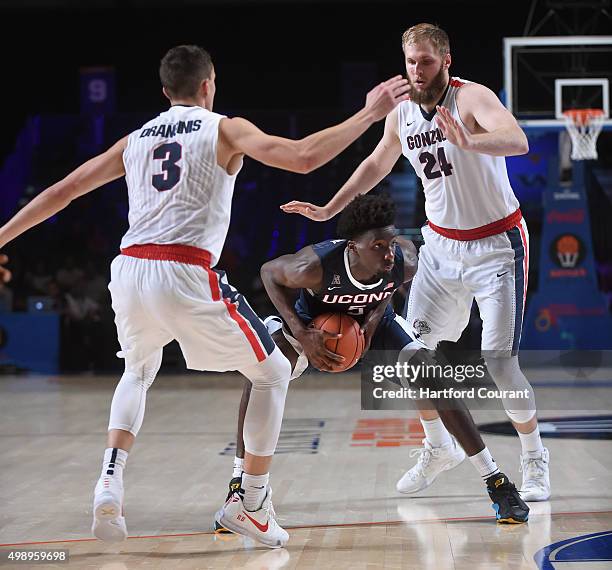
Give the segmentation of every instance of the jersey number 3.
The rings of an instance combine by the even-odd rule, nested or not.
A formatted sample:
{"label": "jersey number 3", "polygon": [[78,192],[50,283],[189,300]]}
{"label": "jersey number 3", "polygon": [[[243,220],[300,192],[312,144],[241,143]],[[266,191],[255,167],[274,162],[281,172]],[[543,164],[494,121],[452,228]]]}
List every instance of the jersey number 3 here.
{"label": "jersey number 3", "polygon": [[156,160],[161,160],[161,170],[164,172],[152,175],[152,185],[159,191],[166,191],[171,189],[179,182],[181,174],[181,169],[176,163],[182,158],[182,146],[177,142],[172,142],[161,145],[153,151],[153,158]]}
{"label": "jersey number 3", "polygon": [[[428,152],[422,152],[419,156],[420,162],[425,165],[423,169],[425,176],[429,179],[435,179],[441,177],[442,175],[447,176],[452,175],[453,165],[447,161],[443,147],[439,147],[437,150],[437,162],[435,156]],[[433,170],[438,162],[440,170]]]}

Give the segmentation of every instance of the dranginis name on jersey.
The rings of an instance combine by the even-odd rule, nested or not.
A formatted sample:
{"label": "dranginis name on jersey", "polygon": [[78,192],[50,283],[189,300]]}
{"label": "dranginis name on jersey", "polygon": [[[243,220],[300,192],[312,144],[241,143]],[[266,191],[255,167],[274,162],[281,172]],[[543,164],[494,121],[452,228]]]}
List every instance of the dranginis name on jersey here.
{"label": "dranginis name on jersey", "polygon": [[406,139],[408,148],[411,150],[422,147],[429,146],[445,141],[446,137],[442,133],[441,129],[437,128],[432,130],[407,136]]}
{"label": "dranginis name on jersey", "polygon": [[175,136],[177,134],[186,134],[200,130],[201,123],[201,119],[196,120],[180,121],[177,123],[157,125],[152,127],[143,129],[139,138],[150,136],[158,136],[168,138]]}

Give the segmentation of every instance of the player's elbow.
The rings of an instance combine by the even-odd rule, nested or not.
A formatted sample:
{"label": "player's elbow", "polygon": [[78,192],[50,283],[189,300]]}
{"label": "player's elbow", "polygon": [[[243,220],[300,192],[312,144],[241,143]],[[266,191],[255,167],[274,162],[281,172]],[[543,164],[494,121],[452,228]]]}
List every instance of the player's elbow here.
{"label": "player's elbow", "polygon": [[316,158],[313,152],[306,150],[301,152],[300,152],[296,158],[296,168],[295,172],[302,174],[307,174],[315,170],[317,166]]}
{"label": "player's elbow", "polygon": [[263,264],[260,269],[260,276],[264,284],[274,281],[274,276],[276,272],[276,264],[274,259]]}
{"label": "player's elbow", "polygon": [[302,139],[294,142],[294,171],[301,174],[307,174],[313,171],[322,164],[317,146],[307,139]]}
{"label": "player's elbow", "polygon": [[529,153],[529,145],[527,137],[524,132],[520,129],[520,134],[516,137],[515,146],[515,155],[523,155]]}
{"label": "player's elbow", "polygon": [[65,207],[73,201],[79,194],[80,186],[77,179],[71,178],[66,178],[49,189],[50,197],[53,201],[58,203],[61,208]]}
{"label": "player's elbow", "polygon": [[260,271],[260,276],[262,280],[264,280],[269,277],[271,271],[270,264],[273,262],[268,261],[261,266]]}

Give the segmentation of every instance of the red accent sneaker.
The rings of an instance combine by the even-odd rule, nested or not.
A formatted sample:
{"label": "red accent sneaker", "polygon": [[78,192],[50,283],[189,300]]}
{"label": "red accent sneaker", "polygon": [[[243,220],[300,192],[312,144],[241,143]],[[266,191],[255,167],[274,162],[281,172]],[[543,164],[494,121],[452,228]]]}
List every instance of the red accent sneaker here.
{"label": "red accent sneaker", "polygon": [[236,491],[221,509],[215,514],[217,523],[232,532],[252,538],[271,548],[280,548],[286,545],[289,535],[275,520],[275,513],[271,501],[272,489],[268,487],[266,496],[260,508],[255,511],[247,511],[244,507],[242,496]]}

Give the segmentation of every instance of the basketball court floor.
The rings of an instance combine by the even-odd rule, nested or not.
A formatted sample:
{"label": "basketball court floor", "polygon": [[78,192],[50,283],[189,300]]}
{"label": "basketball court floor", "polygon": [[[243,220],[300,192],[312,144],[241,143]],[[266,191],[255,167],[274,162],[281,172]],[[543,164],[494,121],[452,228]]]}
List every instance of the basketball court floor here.
{"label": "basketball court floor", "polygon": [[[597,569],[610,568],[612,527],[611,455],[609,441],[612,407],[611,392],[612,368],[592,370],[580,390],[566,388],[567,372],[553,369],[526,370],[537,389],[543,433],[578,432],[587,438],[544,438],[551,455],[552,501],[532,504],[528,525],[498,526],[483,484],[468,461],[441,476],[432,486],[414,497],[397,494],[394,483],[417,460],[409,454],[419,446],[423,431],[413,411],[361,411],[359,374],[309,374],[292,383],[288,396],[285,419],[271,478],[278,520],[291,533],[287,548],[273,551],[237,535],[217,536],[210,531],[214,513],[224,500],[234,453],[236,415],[242,384],[239,375],[202,375],[160,376],[149,392],[145,422],[127,465],[125,511],[130,538],[120,545],[107,545],[90,537],[91,499],[101,465],[109,406],[117,376],[0,376],[0,553],[4,565],[11,550],[69,550],[69,564],[38,564],[32,567],[64,567],[114,570],[137,568],[288,568],[526,569],[530,568]],[[484,434],[498,464],[514,481],[519,482],[519,440],[513,436]],[[502,410],[474,412],[478,423],[506,422]],[[30,567],[22,563],[5,567]]]}

